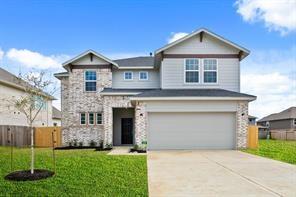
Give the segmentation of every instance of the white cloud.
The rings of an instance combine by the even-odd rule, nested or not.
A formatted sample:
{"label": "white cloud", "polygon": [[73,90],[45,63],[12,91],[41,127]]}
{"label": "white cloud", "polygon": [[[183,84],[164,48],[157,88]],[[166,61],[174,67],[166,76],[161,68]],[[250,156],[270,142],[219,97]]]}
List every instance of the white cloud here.
{"label": "white cloud", "polygon": [[296,106],[296,65],[295,46],[287,50],[277,50],[253,51],[251,56],[242,62],[241,67],[242,72],[241,81],[241,92],[248,93],[257,96],[257,100],[250,103],[249,108],[250,114],[261,118],[264,116],[281,111],[292,106]]}
{"label": "white cloud", "polygon": [[170,43],[171,43],[189,34],[184,32],[180,32],[174,33],[175,32],[171,33],[171,35],[168,39],[167,42]]}
{"label": "white cloud", "polygon": [[4,51],[0,48],[0,62],[2,60],[4,55]]}
{"label": "white cloud", "polygon": [[252,22],[263,21],[266,27],[270,30],[279,31],[281,35],[285,35],[296,30],[296,0],[237,0],[235,4],[238,7],[237,12],[242,16],[244,20],[248,22]]}
{"label": "white cloud", "polygon": [[56,55],[46,56],[38,52],[31,51],[27,49],[19,49],[11,48],[6,54],[7,58],[13,61],[20,63],[20,64],[30,68],[42,69],[57,68],[61,68],[61,63],[70,58],[66,55]]}

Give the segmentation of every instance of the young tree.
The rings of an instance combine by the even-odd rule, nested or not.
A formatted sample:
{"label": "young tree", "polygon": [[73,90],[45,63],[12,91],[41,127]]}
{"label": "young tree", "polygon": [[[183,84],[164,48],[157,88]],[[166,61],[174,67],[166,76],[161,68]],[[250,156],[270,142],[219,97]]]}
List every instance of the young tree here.
{"label": "young tree", "polygon": [[[34,131],[33,124],[41,110],[43,109],[47,102],[52,96],[48,93],[48,89],[52,83],[52,81],[45,78],[45,72],[30,72],[25,75],[21,75],[21,73],[17,79],[17,82],[22,89],[24,93],[19,97],[15,97],[9,100],[10,105],[25,115],[28,124],[30,128],[31,146],[31,165],[30,169],[32,175],[34,172]],[[52,94],[54,90],[50,93]]]}

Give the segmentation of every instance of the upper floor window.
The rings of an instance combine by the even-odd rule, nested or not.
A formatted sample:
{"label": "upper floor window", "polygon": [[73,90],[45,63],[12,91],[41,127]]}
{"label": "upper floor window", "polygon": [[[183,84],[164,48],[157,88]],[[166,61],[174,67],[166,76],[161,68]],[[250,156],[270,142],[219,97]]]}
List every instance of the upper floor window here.
{"label": "upper floor window", "polygon": [[203,75],[204,73],[203,79],[204,77],[204,83],[217,83],[217,60],[215,59],[205,59],[203,63],[204,63],[204,71]]}
{"label": "upper floor window", "polygon": [[198,83],[199,81],[199,60],[197,59],[186,59],[185,62],[185,83]]}
{"label": "upper floor window", "polygon": [[133,72],[129,71],[128,72],[124,72],[124,80],[133,80]]}
{"label": "upper floor window", "polygon": [[139,80],[148,80],[148,72],[144,72],[143,71],[139,72]]}
{"label": "upper floor window", "polygon": [[85,71],[85,91],[95,92],[96,90],[96,79],[97,81],[96,71]]}

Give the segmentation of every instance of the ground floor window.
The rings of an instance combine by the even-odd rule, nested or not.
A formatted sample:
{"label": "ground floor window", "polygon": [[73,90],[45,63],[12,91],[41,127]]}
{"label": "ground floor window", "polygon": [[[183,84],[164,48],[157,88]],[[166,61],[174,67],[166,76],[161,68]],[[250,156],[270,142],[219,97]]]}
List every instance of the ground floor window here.
{"label": "ground floor window", "polygon": [[101,113],[97,113],[96,122],[96,124],[99,124],[97,125],[102,124],[102,114]]}
{"label": "ground floor window", "polygon": [[94,125],[94,113],[89,113],[88,117],[88,121],[89,125]]}
{"label": "ground floor window", "polygon": [[81,125],[85,125],[86,123],[86,113],[80,113],[80,123]]}

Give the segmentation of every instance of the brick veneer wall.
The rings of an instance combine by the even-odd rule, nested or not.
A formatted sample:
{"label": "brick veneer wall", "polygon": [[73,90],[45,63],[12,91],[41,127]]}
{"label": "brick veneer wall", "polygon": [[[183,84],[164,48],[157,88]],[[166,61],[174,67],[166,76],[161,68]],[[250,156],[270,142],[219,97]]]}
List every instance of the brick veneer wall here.
{"label": "brick veneer wall", "polygon": [[103,139],[103,133],[104,125],[80,125],[80,112],[103,112],[103,100],[99,92],[105,87],[112,87],[112,77],[111,68],[101,68],[96,70],[97,74],[97,92],[84,92],[84,71],[88,69],[74,69],[69,73],[69,77],[62,79],[62,118],[62,134],[63,144],[66,145],[73,140],[77,140],[84,143],[84,145],[89,145],[90,141],[94,141],[98,143]]}

